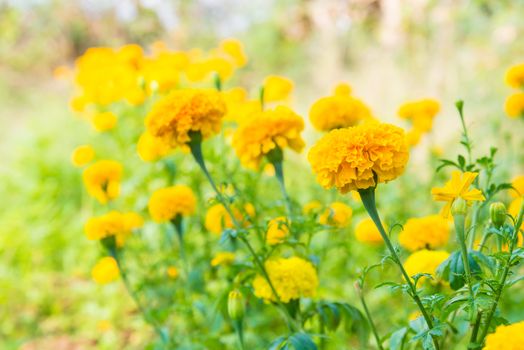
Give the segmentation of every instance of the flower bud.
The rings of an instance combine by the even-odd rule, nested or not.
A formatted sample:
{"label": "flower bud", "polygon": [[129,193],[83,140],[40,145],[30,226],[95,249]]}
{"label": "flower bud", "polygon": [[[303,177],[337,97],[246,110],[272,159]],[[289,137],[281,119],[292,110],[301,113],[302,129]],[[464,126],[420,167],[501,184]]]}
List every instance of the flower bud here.
{"label": "flower bud", "polygon": [[239,320],[243,318],[245,311],[245,305],[243,296],[239,290],[235,289],[230,292],[228,296],[228,314],[232,320]]}
{"label": "flower bud", "polygon": [[504,223],[506,219],[506,213],[507,213],[505,205],[501,202],[495,202],[490,205],[489,211],[492,224],[496,227],[501,227]]}
{"label": "flower bud", "polygon": [[460,198],[459,198],[453,202],[451,209],[451,212],[453,216],[458,215],[464,215],[464,217],[467,213],[468,206],[466,201]]}

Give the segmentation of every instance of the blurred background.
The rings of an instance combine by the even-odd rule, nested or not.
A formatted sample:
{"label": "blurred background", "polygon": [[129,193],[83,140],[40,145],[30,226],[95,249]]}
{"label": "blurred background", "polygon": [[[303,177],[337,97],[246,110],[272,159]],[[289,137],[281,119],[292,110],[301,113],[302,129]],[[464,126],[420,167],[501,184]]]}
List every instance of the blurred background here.
{"label": "blurred background", "polygon": [[[305,118],[314,100],[329,94],[335,84],[344,81],[352,85],[355,95],[366,101],[376,115],[386,121],[403,124],[395,115],[399,105],[408,100],[434,96],[443,106],[431,136],[423,141],[427,146],[436,145],[451,158],[456,152],[461,127],[453,103],[460,98],[465,101],[466,118],[480,155],[495,144],[505,156],[505,171],[509,177],[522,171],[522,162],[516,163],[515,146],[522,138],[522,124],[505,117],[503,103],[510,90],[504,84],[504,72],[510,65],[524,61],[524,0],[280,0],[62,0],[0,0],[0,349],[29,349],[140,348],[148,335],[140,331],[144,324],[138,317],[118,318],[133,308],[128,297],[114,298],[124,292],[118,284],[101,288],[90,282],[89,273],[95,252],[82,233],[82,222],[76,217],[82,190],[79,172],[69,164],[70,153],[86,130],[68,108],[72,89],[70,82],[57,78],[57,66],[72,66],[76,57],[92,46],[118,46],[135,42],[146,48],[160,40],[175,49],[214,48],[221,39],[232,37],[242,40],[250,61],[238,79],[244,84],[255,87],[269,74],[285,75],[295,81],[294,108]],[[426,162],[428,146],[413,154],[413,167]],[[309,127],[307,131],[309,145],[314,134]]]}

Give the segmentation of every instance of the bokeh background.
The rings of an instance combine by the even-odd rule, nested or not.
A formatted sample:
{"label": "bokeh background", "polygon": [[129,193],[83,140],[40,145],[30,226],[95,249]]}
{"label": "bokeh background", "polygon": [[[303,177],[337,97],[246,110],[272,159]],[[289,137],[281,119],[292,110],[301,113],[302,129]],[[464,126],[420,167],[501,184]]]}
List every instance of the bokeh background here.
{"label": "bokeh background", "polygon": [[[57,76],[57,66],[73,66],[74,59],[91,46],[117,46],[135,42],[146,48],[160,39],[172,48],[213,47],[223,38],[234,37],[241,40],[250,59],[249,64],[235,80],[255,89],[265,76],[277,73],[295,81],[294,108],[306,118],[310,106],[318,98],[329,94],[334,85],[342,81],[350,83],[356,95],[366,101],[376,115],[384,120],[402,125],[396,114],[398,106],[407,100],[432,96],[442,102],[442,109],[432,133],[412,155],[411,171],[427,177],[428,149],[453,156],[458,148],[460,129],[454,102],[459,99],[465,100],[467,122],[478,153],[483,154],[492,144],[499,147],[507,177],[522,172],[522,161],[517,162],[522,138],[522,124],[508,119],[503,110],[504,99],[511,92],[502,79],[508,66],[524,60],[524,1],[518,0],[345,0],[165,0],[0,0],[0,349],[142,349],[150,334],[139,317],[133,317],[133,305],[119,283],[101,288],[90,281],[89,274],[96,252],[82,234],[82,221],[78,212],[82,196],[80,173],[69,163],[70,152],[85,135],[85,127],[68,108],[72,89],[71,83]],[[305,138],[310,141],[315,133],[308,126]]]}

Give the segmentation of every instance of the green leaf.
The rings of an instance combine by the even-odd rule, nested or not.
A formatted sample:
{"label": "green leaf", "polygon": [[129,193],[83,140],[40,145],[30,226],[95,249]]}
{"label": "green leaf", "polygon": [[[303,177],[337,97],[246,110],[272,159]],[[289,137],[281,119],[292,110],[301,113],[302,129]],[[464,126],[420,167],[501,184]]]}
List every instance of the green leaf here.
{"label": "green leaf", "polygon": [[389,346],[390,350],[403,350],[405,340],[408,330],[407,326],[402,328],[394,332],[390,337]]}
{"label": "green leaf", "polygon": [[292,345],[295,350],[317,350],[317,348],[315,344],[309,335],[305,333],[296,333],[289,337],[289,341]]}

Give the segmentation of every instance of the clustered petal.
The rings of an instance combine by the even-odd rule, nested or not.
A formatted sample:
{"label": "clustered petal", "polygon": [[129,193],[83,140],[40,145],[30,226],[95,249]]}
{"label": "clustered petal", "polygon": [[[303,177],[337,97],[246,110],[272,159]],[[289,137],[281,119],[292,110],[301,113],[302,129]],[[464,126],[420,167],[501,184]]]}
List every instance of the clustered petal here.
{"label": "clustered petal", "polygon": [[483,350],[520,350],[523,348],[524,340],[524,320],[516,323],[508,325],[501,325],[497,327],[494,333],[489,334],[486,338],[486,342]]}
{"label": "clustered petal", "polygon": [[354,97],[347,95],[339,94],[332,96],[324,97],[316,101],[311,108],[309,114],[311,122],[316,129],[322,131],[329,131],[333,129],[348,127],[358,124],[359,122],[372,119],[371,111],[369,109],[362,101]]}
{"label": "clustered petal", "polygon": [[149,200],[148,207],[150,214],[154,221],[159,222],[164,222],[172,220],[178,215],[184,216],[188,216],[194,213],[196,204],[196,199],[190,187],[182,185],[178,185],[170,187],[164,188],[155,191]]}
{"label": "clustered petal", "polygon": [[123,169],[121,163],[111,160],[101,160],[87,167],[83,173],[83,181],[86,187],[88,194],[97,199],[101,204],[105,204],[110,200],[115,199],[120,194],[120,183],[122,176]]}
{"label": "clustered petal", "polygon": [[321,138],[311,149],[308,155],[308,159],[317,177],[317,181],[325,188],[336,187],[342,194],[352,190],[365,189],[376,185],[374,177],[376,173],[378,183],[390,181],[401,175],[409,158],[409,153],[404,132],[401,128],[388,124],[368,123],[349,128],[333,130]]}
{"label": "clustered petal", "polygon": [[409,219],[404,226],[402,231],[399,235],[399,244],[410,251],[414,251],[426,248],[427,249],[434,249],[446,245],[449,239],[449,227],[448,222],[439,215],[425,216],[427,217]]}
{"label": "clustered petal", "polygon": [[133,230],[140,228],[143,224],[143,219],[137,214],[133,212],[128,212],[124,213],[117,211],[112,211],[101,216],[91,218],[85,223],[84,230],[87,238],[91,240],[101,240],[108,237],[114,236],[118,246],[122,246],[124,243],[126,238],[131,234]]}

